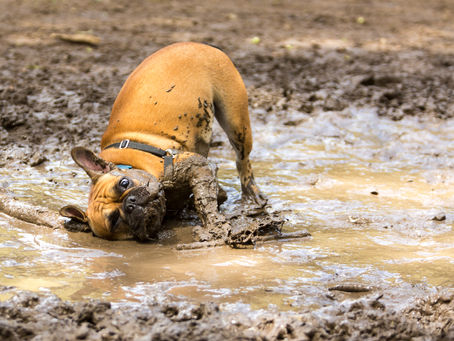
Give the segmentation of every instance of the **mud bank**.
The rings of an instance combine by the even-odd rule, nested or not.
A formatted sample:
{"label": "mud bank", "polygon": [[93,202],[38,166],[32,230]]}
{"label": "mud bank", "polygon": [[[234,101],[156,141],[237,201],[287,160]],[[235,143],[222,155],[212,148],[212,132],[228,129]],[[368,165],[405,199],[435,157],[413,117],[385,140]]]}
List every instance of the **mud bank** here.
{"label": "mud bank", "polygon": [[[114,307],[108,302],[97,301],[68,303],[53,295],[40,295],[28,292],[12,292],[12,297],[0,303],[0,335],[3,340],[60,339],[95,340],[270,340],[288,339],[311,340],[367,339],[371,340],[400,339],[445,340],[454,338],[454,292],[449,291],[417,299],[408,307],[400,311],[388,308],[382,301],[387,293],[376,293],[357,299],[350,299],[326,309],[314,312],[304,311],[293,313],[253,311],[224,308],[214,304],[191,304],[186,302],[166,304],[157,299],[151,299],[139,306]],[[3,288],[2,295],[8,293],[10,289]]]}

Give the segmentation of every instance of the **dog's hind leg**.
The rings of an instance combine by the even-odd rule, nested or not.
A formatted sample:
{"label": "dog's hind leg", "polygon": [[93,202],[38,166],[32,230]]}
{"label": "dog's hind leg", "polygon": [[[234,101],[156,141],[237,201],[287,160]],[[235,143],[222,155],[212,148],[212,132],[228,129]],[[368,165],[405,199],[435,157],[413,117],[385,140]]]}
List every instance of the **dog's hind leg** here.
{"label": "dog's hind leg", "polygon": [[243,199],[250,200],[261,207],[265,205],[267,201],[266,197],[262,194],[255,182],[249,156],[252,149],[252,133],[250,123],[248,108],[248,102],[246,89],[238,72],[230,74],[233,79],[224,84],[223,90],[218,92],[217,97],[214,102],[215,108],[215,116],[228,137],[230,142],[236,153],[236,166],[240,177]]}

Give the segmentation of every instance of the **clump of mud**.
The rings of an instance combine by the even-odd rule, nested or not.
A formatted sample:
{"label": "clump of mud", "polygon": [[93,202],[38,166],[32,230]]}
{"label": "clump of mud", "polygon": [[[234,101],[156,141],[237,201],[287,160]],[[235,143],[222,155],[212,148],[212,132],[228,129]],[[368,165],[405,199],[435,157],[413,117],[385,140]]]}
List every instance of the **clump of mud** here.
{"label": "clump of mud", "polygon": [[380,301],[382,295],[373,294],[359,299],[348,300],[321,311],[312,312],[308,311],[272,313],[263,311],[252,314],[224,309],[216,304],[195,304],[187,302],[161,303],[156,298],[137,306],[115,306],[103,301],[73,302],[63,301],[53,295],[45,295],[3,288],[3,293],[10,291],[14,294],[11,298],[0,303],[0,338],[4,340],[59,339],[99,340],[160,340],[164,339],[197,340],[274,340],[278,339],[319,340],[359,339],[380,340],[388,340],[420,338],[426,340],[445,340],[454,338],[454,291],[448,291],[415,301],[413,305],[401,311],[392,310]]}
{"label": "clump of mud", "polygon": [[226,215],[227,224],[221,230],[216,226],[194,226],[193,233],[194,238],[197,242],[190,244],[181,244],[176,247],[179,249],[187,249],[217,246],[225,244],[235,248],[243,248],[254,247],[257,243],[272,240],[296,238],[300,238],[309,236],[308,231],[301,231],[297,234],[282,233],[282,227],[285,221],[281,214],[275,212],[270,214],[265,208],[250,210],[237,208],[230,213]]}

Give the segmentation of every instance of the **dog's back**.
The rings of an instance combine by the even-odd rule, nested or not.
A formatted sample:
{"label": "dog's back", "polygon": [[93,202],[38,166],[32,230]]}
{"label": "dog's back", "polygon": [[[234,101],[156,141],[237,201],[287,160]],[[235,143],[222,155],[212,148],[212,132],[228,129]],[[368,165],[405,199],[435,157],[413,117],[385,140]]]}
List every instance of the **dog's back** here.
{"label": "dog's back", "polygon": [[177,43],[162,49],[145,59],[129,77],[119,93],[113,107],[108,127],[102,139],[102,149],[111,144],[125,139],[129,139],[165,149],[175,149],[199,153],[205,156],[208,154],[212,124],[215,113],[219,119],[226,107],[234,106],[239,114],[248,116],[246,91],[240,75],[230,60],[221,50],[204,44],[194,43]]}

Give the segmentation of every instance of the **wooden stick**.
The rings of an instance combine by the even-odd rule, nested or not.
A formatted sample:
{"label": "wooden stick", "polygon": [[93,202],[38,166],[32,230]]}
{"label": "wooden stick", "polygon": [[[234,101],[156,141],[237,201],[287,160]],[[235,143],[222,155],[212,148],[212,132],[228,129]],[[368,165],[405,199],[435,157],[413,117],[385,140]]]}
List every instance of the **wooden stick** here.
{"label": "wooden stick", "polygon": [[253,244],[248,244],[236,243],[226,244],[226,242],[222,240],[218,240],[202,242],[198,242],[182,244],[178,244],[175,248],[177,250],[192,250],[209,248],[221,246],[229,245],[234,248],[252,248],[258,243],[276,240],[291,239],[302,238],[310,236],[310,233],[304,230],[302,231],[298,231],[285,233],[273,234],[257,236],[255,239]]}
{"label": "wooden stick", "polygon": [[59,215],[59,213],[44,207],[31,205],[18,200],[4,193],[0,192],[0,211],[10,216],[26,222],[38,225],[50,227],[56,229],[64,228],[65,219]]}
{"label": "wooden stick", "polygon": [[328,288],[329,291],[339,291],[355,293],[364,292],[368,292],[372,290],[372,287],[363,285],[361,284],[351,283],[353,284],[340,284],[333,287]]}
{"label": "wooden stick", "polygon": [[53,38],[68,42],[74,43],[85,44],[93,46],[97,46],[100,44],[101,40],[100,38],[96,36],[91,34],[85,33],[65,34],[55,33],[50,36]]}
{"label": "wooden stick", "polygon": [[312,235],[308,232],[309,231],[303,230],[301,231],[297,231],[284,233],[272,234],[258,236],[255,242],[263,242],[275,240],[291,239],[302,238],[307,237]]}
{"label": "wooden stick", "polygon": [[179,244],[174,248],[177,250],[191,250],[209,248],[226,245],[224,241],[222,240],[213,240],[215,241],[197,242],[183,244]]}

